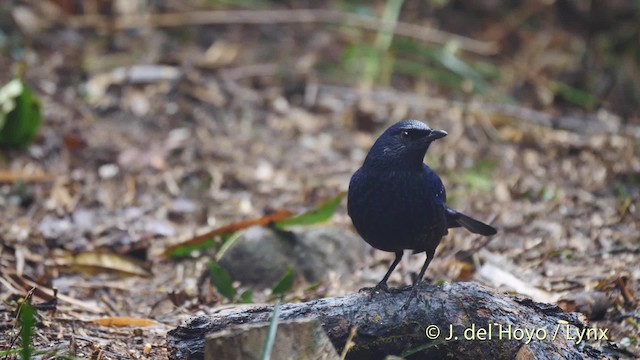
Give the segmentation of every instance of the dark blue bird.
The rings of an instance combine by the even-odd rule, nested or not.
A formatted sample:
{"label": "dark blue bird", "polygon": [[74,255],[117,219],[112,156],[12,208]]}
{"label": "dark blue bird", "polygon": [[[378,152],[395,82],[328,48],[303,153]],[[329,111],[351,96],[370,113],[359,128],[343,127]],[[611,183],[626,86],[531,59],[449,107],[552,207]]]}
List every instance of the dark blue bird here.
{"label": "dark blue bird", "polygon": [[348,213],[357,231],[367,243],[379,250],[394,252],[396,256],[385,276],[373,290],[387,290],[387,280],[402,258],[404,249],[412,250],[416,253],[425,252],[427,257],[414,283],[407,305],[415,295],[416,285],[422,278],[433,257],[437,247],[450,228],[463,227],[474,233],[489,236],[496,234],[495,228],[448,207],[446,203],[446,192],[440,177],[422,161],[432,142],[447,135],[445,131],[432,129],[420,121],[412,120],[404,120],[390,127],[378,138],[370,150],[362,167],[355,172],[351,179],[348,194]]}

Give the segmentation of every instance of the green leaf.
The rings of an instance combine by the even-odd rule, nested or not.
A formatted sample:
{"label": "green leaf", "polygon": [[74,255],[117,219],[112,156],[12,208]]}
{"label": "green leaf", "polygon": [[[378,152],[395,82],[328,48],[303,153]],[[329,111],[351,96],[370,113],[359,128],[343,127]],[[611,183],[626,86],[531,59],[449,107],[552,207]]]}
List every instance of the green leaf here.
{"label": "green leaf", "polygon": [[282,297],[288,293],[292,289],[295,277],[295,273],[292,267],[290,265],[289,267],[283,276],[277,282],[272,289],[272,294],[275,296]]}
{"label": "green leaf", "polygon": [[252,303],[254,302],[253,297],[253,292],[251,289],[247,289],[240,294],[237,301],[235,302],[243,304]]}
{"label": "green leaf", "polygon": [[21,353],[22,349],[20,348],[18,349],[14,349],[0,350],[0,356],[4,356],[5,357],[11,355],[17,355]]}
{"label": "green leaf", "polygon": [[597,98],[593,95],[583,90],[574,87],[564,83],[558,82],[552,82],[551,86],[555,93],[562,97],[567,101],[575,105],[580,106],[589,110],[594,108],[597,102]]}
{"label": "green leaf", "polygon": [[274,306],[274,308],[272,316],[263,348],[261,356],[261,360],[269,360],[271,357],[271,353],[275,342],[280,313],[280,304],[278,300]]}
{"label": "green leaf", "polygon": [[189,256],[192,252],[214,248],[216,247],[216,243],[213,238],[194,244],[183,244],[166,253],[166,255],[172,258],[180,258]]}
{"label": "green leaf", "polygon": [[318,281],[308,285],[304,290],[305,292],[314,290],[323,284],[322,283],[321,281],[320,281]]}
{"label": "green leaf", "polygon": [[33,307],[27,299],[20,305],[20,322],[21,326],[20,333],[22,349],[21,350],[21,359],[26,360],[31,359],[32,348],[31,347],[31,341],[33,333],[33,328],[35,324],[35,312]]}
{"label": "green leaf", "polygon": [[232,284],[232,280],[228,272],[217,263],[214,261],[210,261],[208,265],[212,283],[216,287],[217,291],[231,301],[235,298],[236,292]]}
{"label": "green leaf", "polygon": [[277,229],[282,230],[292,226],[303,225],[309,225],[324,222],[330,219],[335,212],[345,194],[346,193],[341,193],[333,198],[323,203],[314,209],[297,216],[275,222],[273,226]]}
{"label": "green leaf", "polygon": [[41,109],[40,102],[30,88],[19,79],[14,79],[0,89],[0,146],[20,148],[26,146],[34,140],[37,134],[41,119]]}

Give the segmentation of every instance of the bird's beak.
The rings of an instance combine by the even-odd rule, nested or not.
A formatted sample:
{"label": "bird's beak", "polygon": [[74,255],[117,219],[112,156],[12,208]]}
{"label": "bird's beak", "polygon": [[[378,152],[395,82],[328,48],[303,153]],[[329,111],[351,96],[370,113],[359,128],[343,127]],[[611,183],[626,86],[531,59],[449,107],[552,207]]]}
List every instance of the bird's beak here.
{"label": "bird's beak", "polygon": [[432,130],[432,131],[426,138],[426,140],[430,142],[444,137],[447,136],[448,133],[446,131],[442,130]]}

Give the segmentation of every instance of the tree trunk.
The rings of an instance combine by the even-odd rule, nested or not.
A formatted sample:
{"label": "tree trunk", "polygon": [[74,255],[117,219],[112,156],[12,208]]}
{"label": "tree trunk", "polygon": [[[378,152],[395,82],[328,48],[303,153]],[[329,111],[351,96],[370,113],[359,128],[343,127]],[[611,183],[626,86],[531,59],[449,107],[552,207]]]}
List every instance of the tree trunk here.
{"label": "tree trunk", "polygon": [[[380,359],[389,354],[414,358],[507,359],[597,359],[602,357],[601,352],[588,345],[600,334],[596,330],[587,328],[578,318],[577,313],[565,313],[555,305],[537,303],[528,299],[508,296],[474,283],[457,283],[436,285],[423,283],[419,285],[417,296],[406,309],[402,308],[410,292],[409,288],[394,290],[387,293],[375,293],[371,299],[366,291],[342,297],[320,299],[303,303],[281,305],[280,319],[286,320],[312,317],[319,321],[336,349],[341,352],[347,342],[352,326],[358,329],[352,340],[354,345],[348,352],[347,359]],[[214,315],[196,317],[188,325],[171,330],[166,337],[171,359],[203,359],[205,336],[239,324],[268,322],[273,310],[273,306],[250,306],[224,310]],[[580,333],[584,334],[582,341],[577,341]]]}

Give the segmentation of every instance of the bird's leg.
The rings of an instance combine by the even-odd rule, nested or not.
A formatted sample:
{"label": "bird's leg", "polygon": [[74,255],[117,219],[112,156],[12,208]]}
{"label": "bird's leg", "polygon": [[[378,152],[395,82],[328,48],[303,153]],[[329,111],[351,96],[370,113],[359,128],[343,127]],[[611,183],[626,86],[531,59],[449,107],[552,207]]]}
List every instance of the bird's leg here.
{"label": "bird's leg", "polygon": [[393,271],[397,266],[401,260],[403,256],[403,251],[397,251],[395,254],[396,256],[394,260],[391,264],[387,272],[383,278],[375,287],[371,288],[366,288],[359,290],[361,291],[365,290],[370,291],[370,297],[375,293],[379,291],[387,292],[389,291],[387,283],[388,279]]}
{"label": "bird's leg", "polygon": [[382,280],[378,283],[374,289],[374,291],[381,290],[386,291],[384,292],[388,291],[387,281],[391,274],[397,266],[401,260],[403,256],[404,252],[402,251],[397,251],[395,254],[396,256],[390,267],[385,275]]}
{"label": "bird's leg", "polygon": [[434,256],[435,250],[427,253],[427,257],[420,271],[418,276],[415,280],[412,286],[411,291],[408,298],[402,308],[403,310],[407,309],[412,299],[416,296],[418,283],[421,281],[430,263]]}

